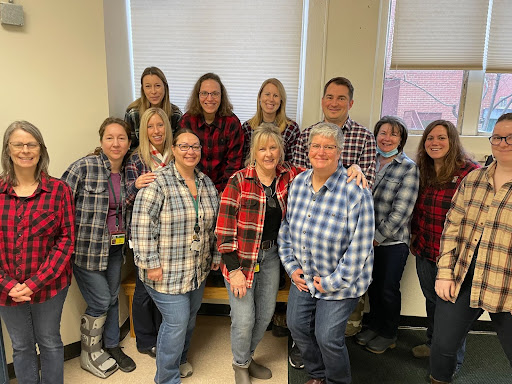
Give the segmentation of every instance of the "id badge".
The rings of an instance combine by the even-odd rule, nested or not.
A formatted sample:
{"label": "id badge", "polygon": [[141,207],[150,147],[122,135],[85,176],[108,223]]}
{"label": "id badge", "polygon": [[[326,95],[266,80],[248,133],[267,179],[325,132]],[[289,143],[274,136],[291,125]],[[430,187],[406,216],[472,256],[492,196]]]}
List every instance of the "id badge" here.
{"label": "id badge", "polygon": [[126,237],[126,233],[121,231],[117,232],[115,232],[111,233],[111,245],[121,245],[125,244]]}
{"label": "id badge", "polygon": [[194,240],[191,245],[190,250],[193,251],[199,252],[200,250],[200,241],[198,240]]}
{"label": "id badge", "polygon": [[260,264],[258,263],[256,263],[254,268],[254,272],[256,273],[260,271]]}

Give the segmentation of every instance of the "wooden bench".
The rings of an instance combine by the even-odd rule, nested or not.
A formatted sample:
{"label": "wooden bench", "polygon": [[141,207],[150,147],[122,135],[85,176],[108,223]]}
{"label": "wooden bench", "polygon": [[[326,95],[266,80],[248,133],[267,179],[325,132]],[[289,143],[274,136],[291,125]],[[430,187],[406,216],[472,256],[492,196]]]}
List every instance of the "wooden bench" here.
{"label": "wooden bench", "polygon": [[[134,291],[135,291],[135,273],[131,273],[121,284],[125,294],[128,298],[130,325],[130,336],[135,338],[135,332],[134,332],[132,311]],[[203,300],[223,300],[228,301],[229,299],[226,287],[220,287],[212,286],[207,283],[204,291]],[[288,302],[288,297],[290,285],[290,280],[288,276],[286,276],[286,284],[284,289],[278,291],[277,302]]]}

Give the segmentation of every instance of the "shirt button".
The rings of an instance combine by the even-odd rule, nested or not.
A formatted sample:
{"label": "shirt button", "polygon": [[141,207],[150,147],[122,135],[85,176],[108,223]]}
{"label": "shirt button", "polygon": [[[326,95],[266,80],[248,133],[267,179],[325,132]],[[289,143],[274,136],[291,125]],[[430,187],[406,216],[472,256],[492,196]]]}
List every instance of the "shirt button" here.
{"label": "shirt button", "polygon": [[308,213],[308,217],[311,217],[310,213],[309,215]]}
{"label": "shirt button", "polygon": [[303,231],[303,234],[306,234],[306,231]]}
{"label": "shirt button", "polygon": [[23,235],[20,233],[18,233],[18,237],[21,237]]}

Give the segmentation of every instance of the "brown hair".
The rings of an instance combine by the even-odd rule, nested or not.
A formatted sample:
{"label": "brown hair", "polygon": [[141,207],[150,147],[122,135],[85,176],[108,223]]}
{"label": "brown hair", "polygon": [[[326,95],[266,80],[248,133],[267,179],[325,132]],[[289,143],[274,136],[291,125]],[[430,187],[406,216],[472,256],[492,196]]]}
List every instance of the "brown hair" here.
{"label": "brown hair", "polygon": [[[457,170],[461,168],[470,158],[463,148],[458,132],[454,124],[446,120],[436,120],[427,125],[424,131],[420,142],[418,146],[417,163],[420,173],[420,191],[429,186],[441,186],[451,181]],[[437,174],[434,167],[434,161],[427,153],[425,149],[425,143],[428,136],[435,127],[440,125],[446,128],[449,144],[449,149],[443,160],[442,166]]]}
{"label": "brown hair", "polygon": [[[102,140],[107,126],[111,125],[112,124],[117,124],[122,126],[126,133],[129,141],[131,137],[131,130],[129,126],[124,120],[114,117],[107,117],[103,122],[100,127],[99,130],[100,141]],[[99,155],[102,151],[101,146],[95,148],[94,152],[88,155]]]}
{"label": "brown hair", "polygon": [[263,112],[261,106],[260,100],[264,87],[268,84],[272,84],[277,87],[281,99],[281,103],[279,107],[276,112],[276,116],[274,124],[278,127],[281,133],[285,130],[287,125],[290,123],[290,119],[286,116],[286,112],[285,112],[287,96],[283,85],[277,78],[271,78],[264,81],[259,90],[257,98],[257,110],[255,116],[251,118],[248,122],[252,129],[256,129],[259,125],[263,123]]}
{"label": "brown hair", "polygon": [[323,97],[325,97],[326,92],[329,85],[333,83],[337,85],[342,85],[347,87],[349,92],[349,99],[352,100],[354,92],[354,88],[351,82],[347,78],[343,77],[335,77],[330,80],[325,84],[324,88]]}
{"label": "brown hair", "polygon": [[393,116],[384,116],[377,122],[374,128],[374,135],[376,139],[381,127],[385,124],[390,124],[392,128],[393,133],[397,132],[400,136],[400,142],[398,148],[398,152],[402,152],[404,148],[407,141],[408,135],[408,131],[405,122],[401,118]]}
{"label": "brown hair", "polygon": [[27,121],[15,121],[8,127],[4,134],[1,160],[2,168],[2,172],[0,175],[0,179],[14,187],[18,185],[18,181],[15,174],[14,165],[11,158],[11,153],[9,147],[9,140],[13,132],[17,130],[22,130],[33,136],[40,146],[40,157],[35,172],[35,179],[40,183],[43,176],[48,175],[49,155],[42,135],[39,129]]}
{"label": "brown hair", "polygon": [[199,115],[203,115],[203,110],[200,103],[199,98],[199,94],[202,83],[207,80],[213,80],[217,82],[220,86],[221,90],[221,99],[219,107],[216,113],[220,116],[229,116],[233,114],[233,107],[229,100],[227,92],[219,76],[213,73],[206,73],[199,78],[196,82],[187,103],[187,113],[197,116]]}

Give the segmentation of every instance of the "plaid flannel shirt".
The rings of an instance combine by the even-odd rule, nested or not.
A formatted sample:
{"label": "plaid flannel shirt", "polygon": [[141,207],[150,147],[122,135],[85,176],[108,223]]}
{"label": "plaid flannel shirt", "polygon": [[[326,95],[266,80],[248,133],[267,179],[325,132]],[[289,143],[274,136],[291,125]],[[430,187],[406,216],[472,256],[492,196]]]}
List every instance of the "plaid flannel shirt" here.
{"label": "plaid flannel shirt", "polygon": [[[199,199],[198,210],[200,248],[199,252],[191,250],[196,218],[196,213],[191,194],[183,178],[176,169],[173,161],[168,166],[162,169],[155,180],[137,194],[132,214],[131,231],[135,263],[139,268],[139,278],[147,285],[159,292],[169,294],[182,294],[197,289],[206,278],[211,268],[212,263],[220,263],[220,255],[216,249],[214,231],[217,217],[219,201],[218,193],[210,179],[201,172],[195,171],[195,177],[198,188],[197,198]],[[157,282],[147,278],[147,269],[163,268],[163,279]]]}
{"label": "plaid flannel shirt", "polygon": [[[76,210],[76,241],[73,260],[76,265],[82,268],[93,271],[106,271],[108,264],[108,257],[110,246],[110,234],[107,224],[107,217],[109,206],[109,189],[108,180],[111,170],[110,162],[105,154],[86,156],[71,164],[61,177],[71,188],[74,198]],[[121,169],[121,195],[124,199],[125,193],[124,171]],[[122,223],[126,222],[126,214],[124,200],[122,202]]]}
{"label": "plaid flannel shirt", "polygon": [[213,181],[220,194],[223,191],[231,175],[242,168],[243,156],[244,135],[238,118],[234,114],[223,117],[216,115],[214,120],[211,124],[207,124],[202,114],[197,116],[186,113],[180,121],[179,126],[192,129],[199,139],[202,146],[202,155],[198,167],[203,172]]}
{"label": "plaid flannel shirt", "polygon": [[0,306],[14,306],[22,304],[14,302],[8,294],[17,283],[25,283],[34,293],[31,297],[30,304],[41,303],[53,297],[71,283],[71,266],[70,261],[74,246],[75,235],[74,220],[74,206],[70,189],[66,184],[57,179],[44,175],[35,192],[27,198],[19,198],[12,187],[5,182],[0,182],[0,205],[2,212],[0,219]]}
{"label": "plaid flannel shirt", "polygon": [[445,227],[441,237],[440,256],[438,263],[438,279],[451,280],[455,282],[455,294],[451,302],[455,302],[473,257],[476,246],[480,243],[476,260],[475,269],[471,287],[470,304],[471,308],[481,308],[492,313],[505,312],[512,312],[512,181],[506,182],[499,190],[495,189],[493,179],[497,162],[493,162],[489,167],[471,172],[461,183],[452,201],[451,206],[446,218]]}
{"label": "plaid flannel shirt", "polygon": [[[257,175],[255,167],[251,165],[235,173],[230,179],[222,195],[216,227],[217,243],[218,248],[223,257],[233,257],[237,258],[244,274],[249,288],[253,287],[254,269],[256,264],[261,242],[265,218],[266,206],[266,198],[263,187]],[[288,190],[290,183],[303,170],[286,163],[282,165],[278,165],[276,171],[276,194],[283,216],[285,215]],[[224,276],[229,283],[229,272],[224,262],[220,265]]]}
{"label": "plaid flannel shirt", "polygon": [[[289,120],[289,122],[282,133],[284,143],[285,159],[283,159],[287,162],[291,162],[301,133],[298,125],[295,121]],[[243,123],[242,127],[244,134],[244,145],[243,156],[244,162],[248,158],[250,150],[250,146],[252,137],[253,130],[248,121]]]}
{"label": "plaid flannel shirt", "polygon": [[438,187],[429,186],[419,193],[414,210],[411,225],[411,232],[414,237],[410,247],[411,253],[416,256],[425,258],[435,263],[439,256],[439,249],[441,237],[447,213],[450,207],[452,199],[455,193],[457,188],[466,175],[473,170],[481,167],[476,163],[467,161],[455,174],[451,182],[446,185]]}
{"label": "plaid flannel shirt", "polygon": [[384,245],[402,243],[409,245],[410,241],[410,222],[417,197],[419,188],[419,172],[418,168],[414,162],[402,152],[391,161],[379,174],[373,188],[376,230],[375,231],[375,239],[380,245]]}
{"label": "plaid flannel shirt", "polygon": [[[367,180],[371,189],[375,180],[376,166],[376,141],[374,136],[367,128],[348,118],[341,128],[344,134],[344,142],[341,154],[341,160],[345,168],[349,167],[353,164],[357,164],[361,169]],[[315,126],[324,122],[320,122],[305,129],[300,136],[293,157],[293,164],[299,167],[307,168],[311,168],[311,164],[308,156],[309,150],[308,145],[308,141],[311,129]]]}
{"label": "plaid flannel shirt", "polygon": [[[280,258],[287,273],[291,276],[296,269],[302,269],[307,286],[312,297],[327,300],[339,300],[359,297],[365,293],[371,281],[373,262],[374,216],[373,199],[369,189],[357,186],[354,180],[348,184],[345,170],[340,161],[337,170],[315,194],[312,185],[312,170],[308,170],[296,177],[288,192],[288,208],[280,228],[278,240]],[[313,283],[313,276],[321,276],[321,284],[326,293],[317,291]]]}

